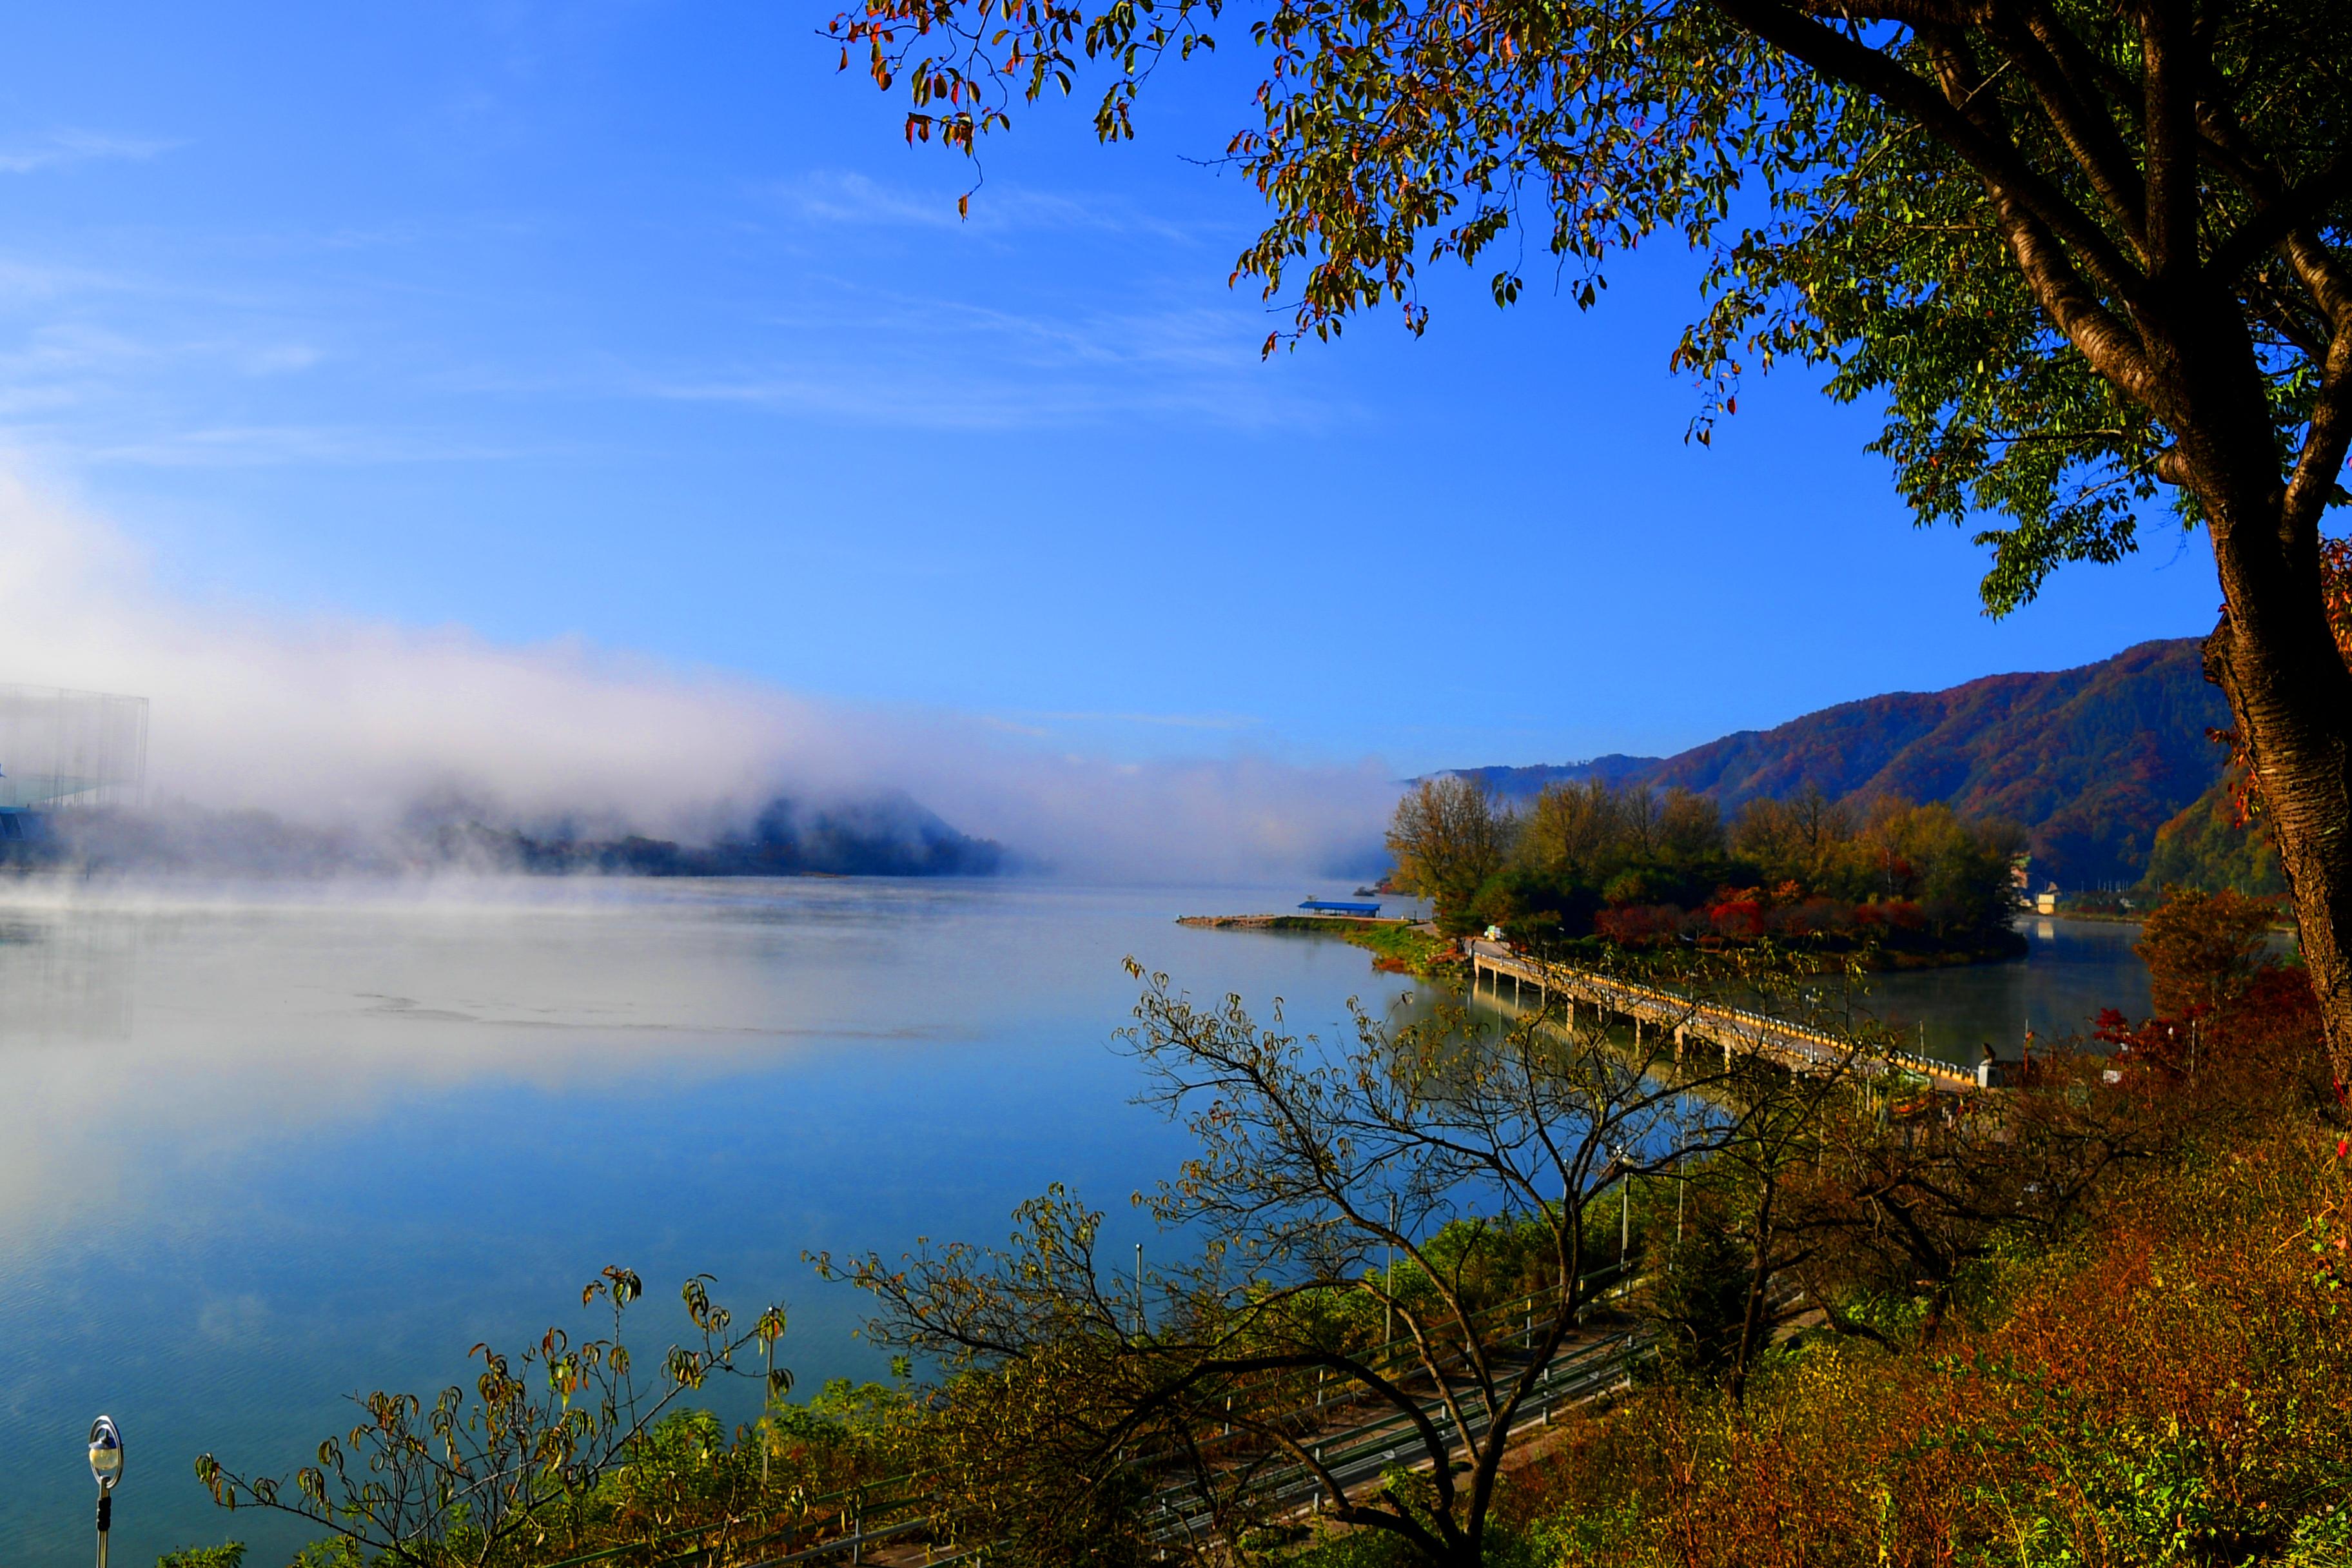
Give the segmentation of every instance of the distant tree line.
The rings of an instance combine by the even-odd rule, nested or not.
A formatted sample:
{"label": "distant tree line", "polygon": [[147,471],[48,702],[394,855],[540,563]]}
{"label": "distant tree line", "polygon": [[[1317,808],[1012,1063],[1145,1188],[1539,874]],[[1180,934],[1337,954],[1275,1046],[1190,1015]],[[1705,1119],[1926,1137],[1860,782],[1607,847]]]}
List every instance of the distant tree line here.
{"label": "distant tree line", "polygon": [[1399,804],[1385,842],[1395,861],[1394,885],[1433,900],[1441,930],[1458,934],[1496,925],[1515,939],[1552,942],[1594,938],[1623,944],[1693,942],[1708,945],[1783,936],[1842,946],[1873,941],[1891,946],[2001,952],[2012,945],[2012,866],[2026,839],[2015,823],[1963,820],[1949,806],[1885,796],[1859,809],[1811,786],[1789,800],[1754,799],[1727,823],[1714,801],[1690,791],[1593,780],[1549,784],[1522,811],[1512,810],[1475,778],[1447,774],[1420,782]]}
{"label": "distant tree line", "polygon": [[995,841],[966,835],[904,795],[886,792],[865,798],[805,804],[782,795],[770,800],[746,826],[696,844],[616,831],[594,832],[569,821],[529,829],[484,818],[488,808],[456,802],[421,805],[395,827],[371,828],[350,823],[321,826],[258,811],[215,811],[180,803],[147,809],[114,808],[19,815],[16,837],[0,839],[0,870],[60,870],[279,877],[394,875],[449,870],[534,875],[593,874],[656,877],[796,876],[985,877],[1005,869],[1008,852]]}

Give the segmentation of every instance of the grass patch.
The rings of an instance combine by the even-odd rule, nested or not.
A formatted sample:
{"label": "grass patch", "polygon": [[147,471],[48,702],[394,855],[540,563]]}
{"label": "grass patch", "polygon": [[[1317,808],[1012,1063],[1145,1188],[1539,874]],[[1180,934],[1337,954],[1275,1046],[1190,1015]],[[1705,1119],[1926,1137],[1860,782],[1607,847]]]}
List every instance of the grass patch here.
{"label": "grass patch", "polygon": [[1370,926],[1353,922],[1328,921],[1345,941],[1372,952],[1374,969],[1386,973],[1408,973],[1428,980],[1460,981],[1465,966],[1457,944],[1452,940],[1409,924]]}

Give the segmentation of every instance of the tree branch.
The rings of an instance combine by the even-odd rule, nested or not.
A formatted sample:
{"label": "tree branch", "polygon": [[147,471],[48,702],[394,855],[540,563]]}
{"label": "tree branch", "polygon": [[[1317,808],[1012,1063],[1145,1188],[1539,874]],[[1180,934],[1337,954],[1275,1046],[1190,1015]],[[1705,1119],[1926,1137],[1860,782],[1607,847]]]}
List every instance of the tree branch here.
{"label": "tree branch", "polygon": [[2282,524],[2293,544],[2300,544],[2305,535],[2315,535],[2317,521],[2337,494],[2347,452],[2352,447],[2352,325],[2339,324],[2324,363],[2322,389],[2316,400],[2284,497]]}
{"label": "tree branch", "polygon": [[[2244,132],[2226,108],[2222,82],[2209,60],[2205,62],[2206,89],[2199,94],[2198,121],[2216,163],[2263,207],[2275,207],[2288,200],[2288,188],[2283,174],[2246,144]],[[2287,227],[2275,242],[2318,310],[2331,322],[2333,333],[2342,333],[2352,320],[2352,280],[2336,257],[2297,225]],[[2246,260],[2225,272],[2220,252],[2209,266],[2223,282],[2251,264],[2260,251],[2250,251]],[[2342,175],[2333,164],[2327,173]],[[2231,242],[2225,240],[2221,249],[2230,249]]]}
{"label": "tree branch", "polygon": [[2001,193],[2075,252],[2108,290],[2131,304],[2144,300],[2147,279],[2118,250],[2101,226],[2030,165],[2014,142],[1989,123],[1981,108],[1969,112],[1968,92],[1941,91],[1882,52],[1821,23],[1782,0],[1714,0],[1734,22],[1823,75],[1864,91],[1886,107],[1919,124],[1978,172],[1996,193]]}
{"label": "tree branch", "polygon": [[2147,247],[2151,277],[2159,279],[2197,266],[2197,226],[2200,205],[2194,126],[2193,62],[2180,58],[2189,47],[2190,20],[2185,0],[2146,0],[2140,8],[2145,103],[2143,124],[2146,170]]}
{"label": "tree branch", "polygon": [[2214,248],[2207,268],[2217,279],[2227,283],[2323,214],[2331,205],[2352,194],[2352,153],[2339,152],[2321,169],[2283,193],[2273,185],[2272,193],[2239,227]]}
{"label": "tree branch", "polygon": [[2146,255],[2147,208],[2132,154],[2102,106],[2080,91],[2079,78],[2050,45],[2052,32],[2070,37],[2063,27],[2038,15],[2018,23],[1998,10],[1989,32],[2032,89],[2057,133],[2111,213]]}
{"label": "tree branch", "polygon": [[2244,291],[2248,304],[2256,318],[2315,365],[2325,363],[2332,333],[2316,330],[2300,315],[2297,302],[2289,297],[2266,275],[2259,273],[2248,279]]}

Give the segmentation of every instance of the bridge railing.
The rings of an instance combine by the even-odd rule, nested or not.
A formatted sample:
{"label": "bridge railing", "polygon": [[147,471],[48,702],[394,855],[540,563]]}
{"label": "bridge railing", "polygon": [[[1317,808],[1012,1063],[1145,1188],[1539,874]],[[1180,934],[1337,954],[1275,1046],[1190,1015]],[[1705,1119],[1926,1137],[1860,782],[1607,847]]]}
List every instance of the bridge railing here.
{"label": "bridge railing", "polygon": [[[1822,1029],[1748,1008],[1702,1000],[1653,985],[1605,976],[1593,972],[1517,953],[1501,943],[1475,939],[1465,944],[1474,959],[1491,970],[1525,977],[1546,988],[1596,996],[1616,1004],[1645,1005],[1678,1022],[1734,1021],[1750,1027],[1759,1042],[1802,1042],[1846,1058],[1896,1066],[1930,1081],[1940,1079],[1973,1083],[1972,1074],[1953,1063],[1896,1047],[1864,1047]],[[1635,1006],[1619,1005],[1617,1010],[1633,1014]]]}

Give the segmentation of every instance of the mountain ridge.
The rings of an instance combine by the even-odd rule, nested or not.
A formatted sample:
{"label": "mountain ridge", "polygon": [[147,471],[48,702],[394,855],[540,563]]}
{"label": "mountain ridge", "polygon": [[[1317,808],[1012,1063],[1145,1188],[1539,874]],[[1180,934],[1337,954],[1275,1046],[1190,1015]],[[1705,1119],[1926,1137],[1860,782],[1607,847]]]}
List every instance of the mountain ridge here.
{"label": "mountain ridge", "polygon": [[2225,701],[2203,678],[2200,638],[2174,638],[2138,643],[2102,660],[2061,670],[1989,675],[1939,691],[1887,693],[1832,705],[1768,729],[1739,731],[1666,757],[1602,756],[1570,764],[1459,769],[1507,798],[1529,798],[1547,784],[1591,778],[1657,788],[1680,786],[1714,798],[1727,813],[1759,796],[1787,798],[1812,784],[1837,799],[1862,802],[1883,795],[1950,805],[1964,815],[2008,816],[2028,828],[2039,873],[2073,886],[2139,879],[2158,830],[2217,783],[2228,759],[2208,732],[2230,722]]}

